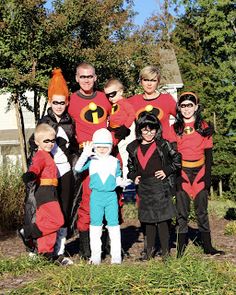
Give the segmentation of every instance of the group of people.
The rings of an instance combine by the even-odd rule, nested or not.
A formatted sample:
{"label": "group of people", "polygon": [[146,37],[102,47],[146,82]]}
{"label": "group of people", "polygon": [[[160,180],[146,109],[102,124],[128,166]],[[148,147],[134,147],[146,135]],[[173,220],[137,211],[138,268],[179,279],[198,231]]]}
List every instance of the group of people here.
{"label": "group of people", "polygon": [[[144,236],[144,250],[139,261],[147,261],[155,256],[156,231],[159,235],[162,256],[164,260],[170,255],[169,239],[170,223],[172,218],[176,217],[177,225],[177,258],[182,256],[187,244],[188,220],[191,199],[193,201],[198,225],[201,236],[204,253],[213,255],[224,253],[212,247],[207,207],[208,193],[210,187],[212,156],[212,138],[213,128],[201,118],[201,108],[198,97],[193,92],[185,92],[180,95],[177,103],[169,93],[159,93],[160,73],[156,66],[147,66],[140,71],[140,83],[144,90],[143,94],[135,95],[127,99],[123,97],[124,87],[119,79],[113,78],[105,83],[103,92],[95,90],[95,85],[97,78],[94,67],[90,63],[83,62],[77,66],[75,78],[80,88],[69,97],[67,85],[60,69],[54,70],[48,89],[49,113],[40,120],[30,140],[31,157],[28,171],[22,176],[28,192],[25,202],[25,221],[18,233],[31,255],[41,254],[50,260],[63,265],[73,264],[72,260],[65,256],[65,244],[71,227],[75,198],[78,206],[76,227],[79,233],[80,256],[93,264],[101,264],[102,245],[101,238],[105,226],[109,233],[111,264],[118,264],[122,262],[122,250],[120,228],[121,221],[120,214],[122,203],[122,188],[133,182],[137,189],[138,216]],[[175,123],[170,125],[170,115],[175,116]],[[176,204],[172,204],[174,194],[176,198]]]}

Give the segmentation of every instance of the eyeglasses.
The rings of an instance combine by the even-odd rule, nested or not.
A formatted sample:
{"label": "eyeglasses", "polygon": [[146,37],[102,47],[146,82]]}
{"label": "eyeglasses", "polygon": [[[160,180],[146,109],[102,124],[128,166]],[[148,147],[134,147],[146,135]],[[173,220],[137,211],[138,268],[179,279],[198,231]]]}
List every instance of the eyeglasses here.
{"label": "eyeglasses", "polygon": [[112,91],[114,92],[106,93],[105,94],[108,99],[109,98],[114,98],[117,94],[118,91]]}
{"label": "eyeglasses", "polygon": [[65,101],[53,101],[52,104],[55,105],[65,105],[66,104]]}
{"label": "eyeglasses", "polygon": [[194,107],[194,104],[193,103],[190,103],[186,104],[182,104],[181,103],[180,108],[190,108]]}
{"label": "eyeglasses", "polygon": [[54,139],[50,140],[52,139],[47,139],[43,140],[43,143],[55,143],[56,141],[55,137]]}
{"label": "eyeglasses", "polygon": [[141,79],[145,82],[157,82],[159,80],[155,79]]}
{"label": "eyeglasses", "polygon": [[84,75],[79,76],[80,79],[92,79],[95,77],[92,75],[86,75],[88,76]]}
{"label": "eyeglasses", "polygon": [[149,135],[147,134],[154,135],[156,134],[156,129],[149,130],[145,129],[141,130],[141,131],[143,135]]}

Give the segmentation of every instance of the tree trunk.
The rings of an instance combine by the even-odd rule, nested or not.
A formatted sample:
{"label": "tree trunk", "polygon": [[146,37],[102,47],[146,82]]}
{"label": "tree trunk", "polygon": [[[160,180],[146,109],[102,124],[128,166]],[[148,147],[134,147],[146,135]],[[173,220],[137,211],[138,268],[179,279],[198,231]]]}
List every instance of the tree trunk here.
{"label": "tree trunk", "polygon": [[22,167],[24,172],[28,171],[27,170],[26,155],[25,150],[26,152],[26,149],[25,140],[23,135],[21,119],[19,108],[19,102],[17,94],[13,94],[14,98],[14,103],[16,118],[18,133],[20,145],[21,158],[22,162]]}

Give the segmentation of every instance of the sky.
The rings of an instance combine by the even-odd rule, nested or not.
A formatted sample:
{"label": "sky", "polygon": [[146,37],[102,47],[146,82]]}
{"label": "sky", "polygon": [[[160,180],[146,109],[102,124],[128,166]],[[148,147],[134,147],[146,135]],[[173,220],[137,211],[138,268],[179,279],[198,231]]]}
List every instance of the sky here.
{"label": "sky", "polygon": [[156,0],[134,0],[134,10],[139,13],[138,14],[135,18],[134,21],[136,25],[143,25],[146,19],[150,17],[151,17],[152,14],[158,10],[158,1]]}
{"label": "sky", "polygon": [[[158,0],[134,0],[134,10],[138,13],[137,15],[134,19],[135,24],[140,26],[144,24],[145,20],[151,16],[153,12],[157,11],[158,7]],[[50,4],[51,0],[48,0],[47,7],[50,7]]]}

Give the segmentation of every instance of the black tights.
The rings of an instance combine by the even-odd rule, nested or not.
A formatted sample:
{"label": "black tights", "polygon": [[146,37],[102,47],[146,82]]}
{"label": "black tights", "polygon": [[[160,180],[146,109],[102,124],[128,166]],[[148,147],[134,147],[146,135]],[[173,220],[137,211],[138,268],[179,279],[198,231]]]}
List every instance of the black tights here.
{"label": "black tights", "polygon": [[154,223],[146,223],[146,229],[147,249],[147,254],[149,257],[153,253],[155,248],[156,230],[158,229],[159,238],[161,246],[162,252],[162,256],[165,256],[169,254],[169,228],[168,221],[162,221],[164,222]]}

